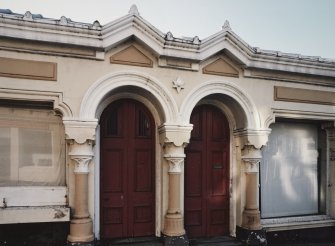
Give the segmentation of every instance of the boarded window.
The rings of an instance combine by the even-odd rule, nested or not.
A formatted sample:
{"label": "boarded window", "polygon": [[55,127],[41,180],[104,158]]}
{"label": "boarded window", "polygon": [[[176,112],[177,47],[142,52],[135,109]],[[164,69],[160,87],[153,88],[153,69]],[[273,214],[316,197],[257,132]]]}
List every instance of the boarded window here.
{"label": "boarded window", "polygon": [[42,185],[55,186],[61,186],[65,185],[65,141],[64,130],[61,118],[57,116],[50,110],[27,109],[0,107],[0,186],[37,186]]}
{"label": "boarded window", "polygon": [[263,218],[315,214],[319,212],[318,203],[318,133],[317,126],[312,124],[290,123],[276,123],[271,126],[272,129],[267,146],[263,150],[263,159],[260,170],[261,182],[261,214]]}

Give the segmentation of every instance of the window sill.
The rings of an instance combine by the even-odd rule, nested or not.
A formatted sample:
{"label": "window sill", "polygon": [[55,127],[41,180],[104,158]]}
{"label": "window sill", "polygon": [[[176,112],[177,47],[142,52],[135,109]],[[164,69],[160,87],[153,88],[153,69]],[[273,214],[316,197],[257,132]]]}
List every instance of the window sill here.
{"label": "window sill", "polygon": [[11,207],[20,207],[43,206],[67,206],[67,187],[63,186],[13,186],[11,187],[0,187],[0,207],[3,208],[4,206]]}
{"label": "window sill", "polygon": [[310,215],[312,216],[307,216],[291,217],[279,218],[263,219],[262,218],[261,223],[263,227],[266,231],[275,231],[292,230],[297,229],[316,228],[321,227],[334,226],[335,224],[335,219],[328,215]]}
{"label": "window sill", "polygon": [[16,207],[0,208],[0,224],[5,224],[26,223],[49,222],[64,222],[70,220],[70,208],[63,206],[43,206],[39,207]]}

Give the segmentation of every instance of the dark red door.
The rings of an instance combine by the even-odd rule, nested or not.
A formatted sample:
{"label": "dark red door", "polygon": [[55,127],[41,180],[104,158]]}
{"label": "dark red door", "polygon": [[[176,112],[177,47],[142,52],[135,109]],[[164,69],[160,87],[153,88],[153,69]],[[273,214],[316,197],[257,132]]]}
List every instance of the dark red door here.
{"label": "dark red door", "polygon": [[155,174],[154,162],[155,158],[155,130],[155,126],[152,116],[145,106],[134,100],[127,100],[123,99],[112,103],[102,114],[100,123],[101,127],[101,195],[100,202],[101,210],[100,214],[101,226],[101,238],[108,238],[133,237],[154,235],[155,225],[155,184],[154,180]]}
{"label": "dark red door", "polygon": [[229,126],[226,117],[220,110],[213,106],[207,105],[202,105],[195,108],[191,116],[191,122],[193,125],[190,142],[186,149],[185,174],[185,230],[190,238],[216,236],[229,234],[229,140]]}

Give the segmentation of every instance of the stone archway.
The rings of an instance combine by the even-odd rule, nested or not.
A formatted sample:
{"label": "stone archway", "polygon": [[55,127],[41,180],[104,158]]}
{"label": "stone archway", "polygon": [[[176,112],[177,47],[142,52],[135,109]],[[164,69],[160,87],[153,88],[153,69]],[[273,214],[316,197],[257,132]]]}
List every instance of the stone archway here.
{"label": "stone archway", "polygon": [[[120,99],[132,99],[140,102],[146,106],[153,116],[156,129],[156,141],[155,145],[156,151],[155,161],[156,199],[156,204],[155,235],[160,237],[162,229],[162,221],[164,218],[164,207],[166,207],[169,199],[166,193],[162,194],[160,191],[167,188],[162,188],[163,184],[168,185],[164,179],[168,179],[168,174],[161,170],[165,164],[162,160],[162,146],[160,142],[159,127],[164,126],[176,121],[178,109],[174,100],[167,89],[156,79],[144,74],[132,72],[122,72],[107,75],[94,83],[89,89],[83,99],[80,112],[80,118],[86,123],[91,122],[97,123],[104,109],[111,103]],[[98,202],[100,199],[99,180],[100,172],[99,168],[100,158],[100,145],[99,141],[100,135],[99,125],[95,133],[96,138],[95,145],[93,152],[94,174],[95,179],[90,182],[94,184],[94,195],[89,196],[90,210],[92,214],[99,214],[100,207]],[[100,238],[100,219],[98,215],[94,217],[95,237]]]}
{"label": "stone archway", "polygon": [[[258,230],[261,228],[257,198],[258,194],[257,190],[258,184],[257,182],[258,168],[261,158],[260,154],[260,148],[266,143],[268,134],[268,129],[262,129],[262,123],[257,109],[254,103],[248,95],[240,88],[236,85],[232,83],[224,81],[208,81],[195,88],[187,95],[180,108],[181,122],[189,122],[193,109],[197,106],[205,104],[211,104],[220,108],[228,117],[231,135],[230,152],[231,153],[230,168],[233,172],[230,172],[230,190],[231,194],[230,207],[230,235],[236,235],[236,227],[248,230]],[[253,169],[249,169],[250,165],[252,165]]]}

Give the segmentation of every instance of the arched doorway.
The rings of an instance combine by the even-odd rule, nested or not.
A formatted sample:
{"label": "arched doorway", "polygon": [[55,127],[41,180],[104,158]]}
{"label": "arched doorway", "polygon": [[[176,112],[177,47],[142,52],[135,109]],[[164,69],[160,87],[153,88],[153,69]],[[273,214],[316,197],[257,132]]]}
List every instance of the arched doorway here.
{"label": "arched doorway", "polygon": [[152,115],[142,103],[131,99],[121,99],[110,104],[103,112],[100,120],[101,130],[100,154],[101,158],[100,183],[100,215],[101,227],[100,229],[102,238],[116,238],[129,237],[150,236],[155,234],[155,125]]}
{"label": "arched doorway", "polygon": [[190,143],[185,150],[186,155],[185,166],[185,226],[186,232],[190,238],[216,236],[229,234],[229,159],[230,134],[228,121],[224,114],[217,108],[211,105],[200,105],[195,108],[192,113],[190,122],[193,126]]}

